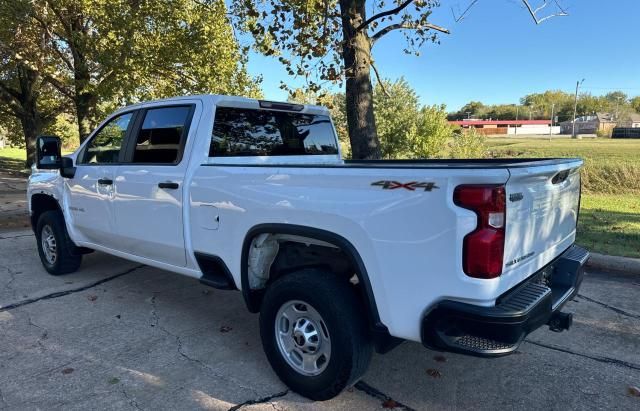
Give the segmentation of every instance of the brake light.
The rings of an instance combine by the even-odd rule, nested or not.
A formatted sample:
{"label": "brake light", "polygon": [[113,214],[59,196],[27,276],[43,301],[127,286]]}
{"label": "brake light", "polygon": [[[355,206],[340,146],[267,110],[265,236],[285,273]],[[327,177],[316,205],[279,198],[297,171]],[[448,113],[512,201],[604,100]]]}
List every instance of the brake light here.
{"label": "brake light", "polygon": [[460,185],[454,189],[454,204],[473,211],[477,214],[477,226],[474,231],[465,236],[463,243],[463,270],[469,277],[490,279],[500,276],[502,272],[505,236],[505,213],[506,209],[505,190],[504,185]]}

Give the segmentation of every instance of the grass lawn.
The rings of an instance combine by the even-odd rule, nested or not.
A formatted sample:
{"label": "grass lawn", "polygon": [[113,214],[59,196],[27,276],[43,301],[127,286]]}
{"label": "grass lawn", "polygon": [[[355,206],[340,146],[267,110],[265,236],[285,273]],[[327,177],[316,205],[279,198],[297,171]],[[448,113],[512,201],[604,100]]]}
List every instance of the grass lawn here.
{"label": "grass lawn", "polygon": [[640,196],[631,194],[625,195],[591,194],[587,193],[582,196],[581,209],[578,227],[577,242],[592,251],[605,254],[640,258]]}
{"label": "grass lawn", "polygon": [[568,138],[553,138],[550,142],[549,138],[528,137],[530,138],[487,138],[487,144],[492,157],[580,157],[586,160],[582,175],[583,192],[577,242],[596,252],[607,254],[640,258],[640,139],[621,140],[586,138],[575,140]]}
{"label": "grass lawn", "polygon": [[26,156],[26,152],[24,149],[16,148],[5,148],[0,150],[0,170],[6,170],[14,172],[19,171],[28,171],[25,167]]}

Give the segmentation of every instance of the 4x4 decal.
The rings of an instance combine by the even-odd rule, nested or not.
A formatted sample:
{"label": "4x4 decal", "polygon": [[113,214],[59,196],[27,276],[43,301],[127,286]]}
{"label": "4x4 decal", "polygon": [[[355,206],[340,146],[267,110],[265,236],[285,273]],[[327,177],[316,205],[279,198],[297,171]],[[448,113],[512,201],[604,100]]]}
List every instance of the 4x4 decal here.
{"label": "4x4 decal", "polygon": [[395,181],[386,180],[382,180],[370,184],[373,186],[380,186],[384,189],[396,189],[401,188],[413,191],[417,189],[424,189],[424,191],[431,191],[434,189],[440,188],[433,182],[414,182],[403,183]]}

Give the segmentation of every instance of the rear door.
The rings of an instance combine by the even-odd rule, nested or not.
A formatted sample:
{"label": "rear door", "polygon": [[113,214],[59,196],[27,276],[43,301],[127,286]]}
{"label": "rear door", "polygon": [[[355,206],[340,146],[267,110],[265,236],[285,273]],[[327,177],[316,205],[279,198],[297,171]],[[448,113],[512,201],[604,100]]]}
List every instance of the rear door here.
{"label": "rear door", "polygon": [[104,124],[98,131],[94,133],[79,155],[76,162],[76,172],[74,178],[67,180],[69,191],[69,207],[74,229],[79,237],[85,241],[111,248],[117,244],[113,234],[115,227],[115,216],[113,211],[114,187],[115,172],[118,165],[124,158],[124,144],[127,135],[131,130],[135,121],[136,111],[130,111],[115,116]]}
{"label": "rear door", "polygon": [[183,201],[184,183],[188,162],[188,156],[184,154],[197,128],[190,126],[196,110],[196,103],[190,103],[152,106],[141,110],[127,144],[125,162],[117,168],[114,181],[116,189],[114,201],[114,207],[116,214],[116,233],[119,240],[118,248],[125,252],[176,266],[186,266],[186,260],[183,227]]}
{"label": "rear door", "polygon": [[574,242],[580,202],[580,174],[581,160],[559,160],[557,164],[509,168],[510,176],[506,186],[506,231],[504,261],[504,272],[519,272],[523,274],[531,274],[540,269],[567,248]]}

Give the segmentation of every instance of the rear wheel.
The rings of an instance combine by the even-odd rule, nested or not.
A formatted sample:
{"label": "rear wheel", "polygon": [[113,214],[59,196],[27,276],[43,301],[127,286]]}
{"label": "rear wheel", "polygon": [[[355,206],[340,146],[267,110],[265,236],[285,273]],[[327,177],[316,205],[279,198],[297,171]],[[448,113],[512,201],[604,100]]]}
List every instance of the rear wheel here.
{"label": "rear wheel", "polygon": [[264,350],[277,376],[293,390],[313,400],[325,400],[335,397],[345,388],[355,383],[366,372],[372,353],[372,346],[368,333],[367,318],[363,316],[358,304],[359,299],[349,282],[331,273],[315,269],[307,269],[278,278],[266,291],[260,313],[260,329]]}
{"label": "rear wheel", "polygon": [[70,239],[67,233],[63,217],[59,211],[48,211],[41,214],[38,220],[36,232],[38,250],[41,261],[45,269],[52,275],[60,275],[73,272],[77,270],[81,264],[82,256],[77,251],[75,246]]}

